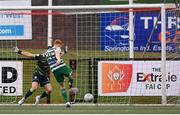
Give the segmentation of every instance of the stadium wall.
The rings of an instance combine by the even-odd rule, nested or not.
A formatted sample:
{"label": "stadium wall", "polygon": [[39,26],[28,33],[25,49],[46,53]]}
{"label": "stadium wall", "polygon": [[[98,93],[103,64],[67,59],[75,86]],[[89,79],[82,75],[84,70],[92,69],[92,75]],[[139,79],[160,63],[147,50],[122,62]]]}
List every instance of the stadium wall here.
{"label": "stadium wall", "polygon": [[[76,33],[76,19],[75,15],[71,15],[67,16],[60,15],[58,16],[53,16],[53,21],[52,39],[57,39],[57,38],[61,39],[68,45],[70,49],[75,49]],[[43,49],[47,47],[47,27],[48,19],[47,15],[39,16],[36,15],[32,16],[32,40],[22,40],[18,41],[18,46],[21,48],[34,48]],[[75,0],[77,1],[71,0],[59,0],[53,2],[53,5],[84,5],[84,4],[88,5],[99,4],[100,2],[100,0],[93,0],[89,1],[83,0]],[[44,6],[48,5],[48,0],[32,0],[32,6]],[[87,30],[88,29],[82,28],[83,29]],[[35,12],[39,12],[37,11],[32,11]],[[89,33],[84,33],[87,34]],[[84,17],[83,19],[85,19]],[[82,26],[81,24],[80,26]],[[95,37],[94,39],[96,39]],[[39,44],[41,45],[38,45]]]}

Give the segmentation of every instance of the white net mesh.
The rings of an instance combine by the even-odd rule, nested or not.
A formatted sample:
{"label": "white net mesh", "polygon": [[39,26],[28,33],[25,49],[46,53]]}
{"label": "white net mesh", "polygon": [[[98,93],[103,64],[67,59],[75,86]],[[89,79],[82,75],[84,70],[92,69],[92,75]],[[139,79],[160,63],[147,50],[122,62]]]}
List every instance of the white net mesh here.
{"label": "white net mesh", "polygon": [[[78,103],[84,103],[84,95],[88,93],[93,94],[95,100],[90,103],[105,104],[161,104],[161,81],[161,64],[160,60],[161,56],[161,38],[160,34],[161,30],[160,14],[160,8],[134,8],[132,11],[134,15],[134,49],[135,57],[133,60],[129,58],[129,12],[129,8],[121,9],[123,8],[95,9],[87,9],[80,10],[55,10],[50,14],[46,11],[31,11],[31,13],[22,10],[21,14],[25,19],[18,22],[24,21],[30,31],[23,31],[26,33],[32,34],[32,39],[28,40],[1,40],[1,50],[3,54],[1,58],[6,60],[10,60],[11,57],[13,61],[18,59],[23,60],[23,94],[31,87],[31,77],[35,64],[34,60],[25,59],[13,53],[10,49],[15,46],[17,46],[33,53],[41,53],[46,49],[47,45],[48,15],[53,15],[52,32],[52,39],[61,39],[68,47],[68,52],[64,58],[67,65],[70,59],[71,68],[74,68],[73,72],[74,84],[79,90],[75,102]],[[51,77],[51,82],[54,89],[51,95],[51,103],[55,104],[64,103],[59,93],[59,87],[54,77]],[[179,13],[174,13],[171,9],[166,15],[169,20],[167,26],[169,26],[170,35],[177,33],[177,26],[173,26],[178,22],[174,21],[174,18]],[[10,101],[17,102],[12,96],[1,96],[2,103]],[[169,49],[167,54],[177,56],[178,52],[174,44],[174,50]],[[26,101],[29,103],[34,103],[34,96],[40,93],[43,90],[40,90]],[[32,22],[28,21],[26,16],[31,16]],[[175,87],[178,82],[174,82],[170,87]],[[18,15],[16,11],[10,12],[14,15]],[[169,67],[173,69],[170,71],[175,71],[170,63]],[[171,83],[175,78],[174,77],[169,79]],[[41,102],[45,104],[45,100]],[[176,39],[176,44],[177,44],[178,39]],[[172,73],[167,75],[172,76]],[[21,98],[22,95],[17,98]],[[170,21],[172,25],[169,24]]]}
{"label": "white net mesh", "polygon": [[[82,14],[76,16],[77,32],[78,33],[76,37],[77,41],[77,61],[78,59],[77,68],[77,74],[76,78],[77,82],[77,87],[81,88],[80,89],[80,93],[76,96],[79,101],[83,101],[83,97],[85,93],[92,93],[95,98],[94,102],[102,104],[127,104],[131,103],[144,104],[152,103],[157,104],[161,102],[161,94],[157,95],[152,94],[162,91],[160,89],[154,92],[153,93],[154,88],[149,87],[145,84],[151,84],[144,80],[146,76],[147,72],[152,73],[151,66],[154,63],[139,61],[126,61],[129,60],[129,9],[119,9],[119,12],[115,11],[107,12],[106,11],[96,14]],[[135,59],[139,60],[143,60],[144,58],[141,59],[141,55],[146,48],[146,44],[148,40],[150,33],[152,30],[159,14],[160,10],[151,8],[150,10],[144,9],[133,9],[134,17],[134,45]],[[150,61],[151,58],[160,58],[161,49],[155,48],[152,43],[148,48],[146,55]],[[128,65],[126,69],[126,64],[132,64],[134,68],[130,67],[132,70],[133,68],[133,73],[127,73],[131,72],[128,67]],[[138,79],[137,75],[139,71],[143,74],[138,76],[143,78]],[[143,67],[147,64],[146,63],[150,66],[147,67]],[[157,31],[161,31],[159,27]],[[157,37],[157,33],[153,36]],[[159,40],[154,38],[153,40]],[[160,47],[160,41],[158,45]],[[132,75],[132,78],[128,77]],[[138,70],[135,69],[138,68]]]}
{"label": "white net mesh", "polygon": [[179,74],[180,74],[178,69],[180,65],[179,59],[179,46],[180,28],[180,21],[179,8],[175,8],[177,9],[168,10],[166,14],[167,16],[167,29],[166,33],[167,49],[167,58],[171,64],[172,65],[167,66],[167,72],[170,74],[174,74],[170,76],[172,81],[171,83],[169,82],[166,84],[171,84],[171,88],[172,86],[173,88],[172,92],[174,95],[168,97],[168,102],[171,103],[179,104],[179,94],[180,96],[179,87],[180,89],[179,82]]}

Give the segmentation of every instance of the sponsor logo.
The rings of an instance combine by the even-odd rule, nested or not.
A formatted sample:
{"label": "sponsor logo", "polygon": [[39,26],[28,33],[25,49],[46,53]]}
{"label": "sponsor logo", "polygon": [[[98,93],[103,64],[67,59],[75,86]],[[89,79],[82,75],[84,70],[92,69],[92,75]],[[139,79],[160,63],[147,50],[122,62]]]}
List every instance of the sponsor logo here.
{"label": "sponsor logo", "polygon": [[[144,73],[137,73],[137,82],[162,82],[162,75],[161,74],[151,73],[146,74]],[[172,76],[170,72],[168,72],[168,76],[167,77],[166,82],[175,82],[177,80],[177,76],[173,74]]]}
{"label": "sponsor logo", "polygon": [[[152,73],[137,72],[137,83],[144,83],[145,87],[145,89],[149,90],[160,89],[161,89],[162,85],[161,87],[162,78],[161,69],[159,68],[152,68]],[[168,89],[171,87],[171,84],[177,82],[177,75],[173,74],[170,72],[168,72],[167,75],[165,82],[167,83],[165,85],[167,90]]]}
{"label": "sponsor logo", "polygon": [[105,30],[106,34],[105,33],[105,38],[110,40],[111,44],[112,42],[116,47],[121,46],[127,46],[129,45],[128,40],[129,42],[128,38],[129,40],[129,27],[128,18],[126,17],[120,17],[113,19],[111,23],[109,24],[111,25],[106,26]]}
{"label": "sponsor logo", "polygon": [[0,95],[18,96],[22,95],[22,63],[20,62],[16,62],[10,61],[12,62],[1,61],[0,64],[1,65],[0,68]]}
{"label": "sponsor logo", "polygon": [[101,96],[162,96],[162,88],[167,90],[166,91],[166,95],[169,96],[178,96],[180,95],[179,88],[180,80],[179,75],[179,71],[178,67],[180,63],[180,61],[172,61],[172,60],[166,62],[166,72],[167,70],[166,76],[163,76],[161,68],[161,61],[109,61],[102,61],[98,62],[98,94]]}
{"label": "sponsor logo", "polygon": [[24,34],[24,25],[0,25],[0,36],[23,36]]}
{"label": "sponsor logo", "polygon": [[[104,13],[106,14],[101,14],[101,50],[108,51],[129,51],[129,20],[128,13],[114,13],[108,14],[110,13]],[[162,23],[158,18],[158,13],[156,12],[146,13],[140,12],[142,13],[136,13],[134,16],[134,29],[135,27],[134,34],[134,51],[144,51],[146,48],[146,51],[161,51],[161,38],[162,40],[161,33],[161,23]],[[176,37],[180,35],[180,18],[177,18],[167,14],[166,19],[167,23],[166,25],[167,29],[166,33],[167,51],[173,51],[177,50],[176,44],[175,44],[178,38]],[[152,45],[151,43],[147,48],[146,45],[150,36],[150,34],[156,23],[157,21],[157,24],[151,37],[151,39]],[[177,27],[178,29],[175,28]],[[155,44],[152,43],[157,43]]]}
{"label": "sponsor logo", "polygon": [[132,75],[132,64],[118,64],[106,63],[102,63],[102,93],[106,93],[119,92],[126,92],[128,89],[131,81]]}

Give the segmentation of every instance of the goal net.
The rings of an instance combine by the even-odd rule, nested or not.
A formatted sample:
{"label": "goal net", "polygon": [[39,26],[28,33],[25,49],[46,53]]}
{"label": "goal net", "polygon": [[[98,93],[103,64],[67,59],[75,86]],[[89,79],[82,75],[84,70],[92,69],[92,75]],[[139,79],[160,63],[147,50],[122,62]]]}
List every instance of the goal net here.
{"label": "goal net", "polygon": [[[103,10],[103,12],[97,13],[77,14],[77,33],[76,37],[77,53],[77,74],[76,79],[78,83],[76,87],[83,88],[77,96],[78,101],[81,102],[85,93],[92,93],[94,96],[94,103],[101,104],[161,104],[164,97],[162,95],[162,90],[163,86],[161,80],[162,80],[161,59],[161,45],[159,36],[161,36],[161,26],[159,21],[156,28],[156,21],[162,20],[157,16],[161,14],[161,10],[158,8],[154,8],[134,8],[132,9],[128,8],[123,9],[121,8],[109,11],[110,10]],[[160,41],[155,44],[151,44],[147,45],[151,32],[154,27],[159,31],[153,32],[153,40]],[[129,25],[129,12],[133,12],[133,28]],[[134,58],[130,57],[130,44],[132,41],[134,45],[133,48],[134,54]],[[132,28],[133,30],[133,41],[130,40],[130,32]],[[144,57],[142,57],[143,53],[146,50]]]}
{"label": "goal net", "polygon": [[[3,54],[1,58],[2,62],[7,61],[18,62],[14,65],[21,71],[20,81],[15,84],[17,92],[12,95],[1,95],[0,98],[2,103],[12,102],[16,103],[26,92],[31,86],[31,78],[35,64],[35,60],[23,57],[16,54],[12,51],[12,47],[17,46],[22,49],[34,53],[42,53],[47,47],[48,29],[52,29],[52,41],[55,39],[61,39],[68,47],[68,51],[64,58],[66,64],[70,66],[73,70],[74,86],[78,88],[79,90],[73,103],[108,104],[162,104],[164,100],[168,103],[173,102],[171,100],[179,96],[178,89],[179,78],[178,77],[178,69],[173,67],[178,66],[179,62],[174,59],[162,61],[166,50],[171,51],[166,54],[178,56],[178,42],[173,46],[174,50],[172,51],[167,44],[167,50],[162,48],[164,41],[165,32],[162,27],[171,26],[168,31],[174,31],[166,34],[171,35],[177,33],[178,21],[177,22],[179,9],[173,9],[163,12],[164,5],[160,4],[148,5],[146,4],[142,5],[94,6],[69,6],[39,7],[25,7],[9,8],[2,7],[0,13],[1,22],[0,26],[1,50]],[[51,81],[53,87],[53,91],[50,97],[50,103],[55,104],[63,103],[62,97],[59,93],[59,86],[52,74]],[[84,95],[88,93],[92,93],[95,99],[91,102],[84,102]],[[43,90],[41,87],[26,103],[34,103],[35,96],[40,94]],[[52,15],[52,28],[48,28],[48,15]],[[16,30],[15,33],[7,33],[10,25]],[[11,16],[11,23],[5,21],[7,20],[1,17],[8,17]],[[130,25],[129,18],[133,17],[132,24],[134,25]],[[130,52],[134,52],[134,57],[130,57]],[[167,66],[167,68],[162,68],[163,64]],[[48,13],[48,10],[52,10],[52,13]],[[46,103],[46,100],[45,100],[40,103]],[[162,76],[167,75],[167,79]],[[131,17],[130,12],[134,15]],[[169,42],[167,38],[165,42]],[[65,83],[69,80],[65,79]]]}
{"label": "goal net", "polygon": [[[37,14],[39,15],[33,15],[34,11],[26,10],[1,10],[0,13],[0,52],[1,52],[0,59],[0,68],[1,73],[0,74],[1,75],[0,80],[0,103],[3,104],[8,104],[12,103],[17,104],[17,103],[25,94],[31,87],[32,79],[32,75],[36,66],[36,60],[34,59],[19,55],[15,53],[13,49],[14,47],[18,47],[22,50],[24,50],[35,54],[38,53],[42,53],[47,46],[47,38],[46,36],[47,24],[45,24],[47,20],[47,14],[43,16],[44,15]],[[26,100],[26,103],[31,103],[33,104],[35,100],[35,96],[41,94],[43,90],[39,88],[30,98]],[[46,103],[47,99],[43,99],[41,103]]]}
{"label": "goal net", "polygon": [[[166,60],[166,80],[165,78],[166,92],[167,100],[166,100],[168,104],[178,104],[179,102],[179,85],[178,87],[179,79],[179,73],[177,69],[178,69],[179,63],[179,40],[178,42],[179,31],[180,27],[179,26],[180,19],[179,14],[179,9],[177,6],[176,8],[168,7],[166,10],[166,49],[165,47],[166,52],[165,56]],[[159,14],[156,18],[158,19],[154,21],[154,26],[150,34],[148,41],[146,45],[146,49],[143,52],[142,58],[149,58],[148,54],[150,54],[151,56],[155,53],[153,52],[149,53],[148,50],[148,48],[152,46],[153,47],[158,49],[161,50],[161,48],[162,36],[157,34],[158,30],[158,26],[161,24],[161,20],[160,19],[161,15]],[[158,39],[154,39],[154,36],[156,36],[156,34]],[[161,55],[160,54],[159,55],[162,59]],[[155,72],[159,72],[157,71],[155,70]]]}
{"label": "goal net", "polygon": [[[172,84],[174,88],[172,89],[178,93],[179,94],[179,82],[177,82],[179,79],[179,74],[178,69],[180,65],[179,63],[180,57],[179,53],[180,49],[180,40],[179,42],[180,34],[180,21],[179,8],[174,9],[168,10],[166,14],[168,18],[170,24],[166,23],[168,24],[166,34],[167,49],[166,52],[167,52],[166,56],[169,61],[172,64],[167,66],[168,70],[167,72],[172,72],[171,74],[173,73],[173,75],[171,75],[171,79],[174,79],[171,81],[175,83],[173,84]],[[180,100],[179,95],[178,95],[173,95],[168,97],[168,101],[169,103],[178,104],[180,103]],[[172,22],[174,23],[171,23]]]}

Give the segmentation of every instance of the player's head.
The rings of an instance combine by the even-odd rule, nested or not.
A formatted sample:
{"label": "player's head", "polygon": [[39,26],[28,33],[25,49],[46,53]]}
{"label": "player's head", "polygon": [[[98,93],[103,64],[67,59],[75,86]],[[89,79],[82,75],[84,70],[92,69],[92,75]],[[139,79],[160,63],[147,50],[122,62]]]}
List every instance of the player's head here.
{"label": "player's head", "polygon": [[62,41],[60,39],[56,39],[53,43],[53,46],[56,47],[62,47],[64,45]]}

